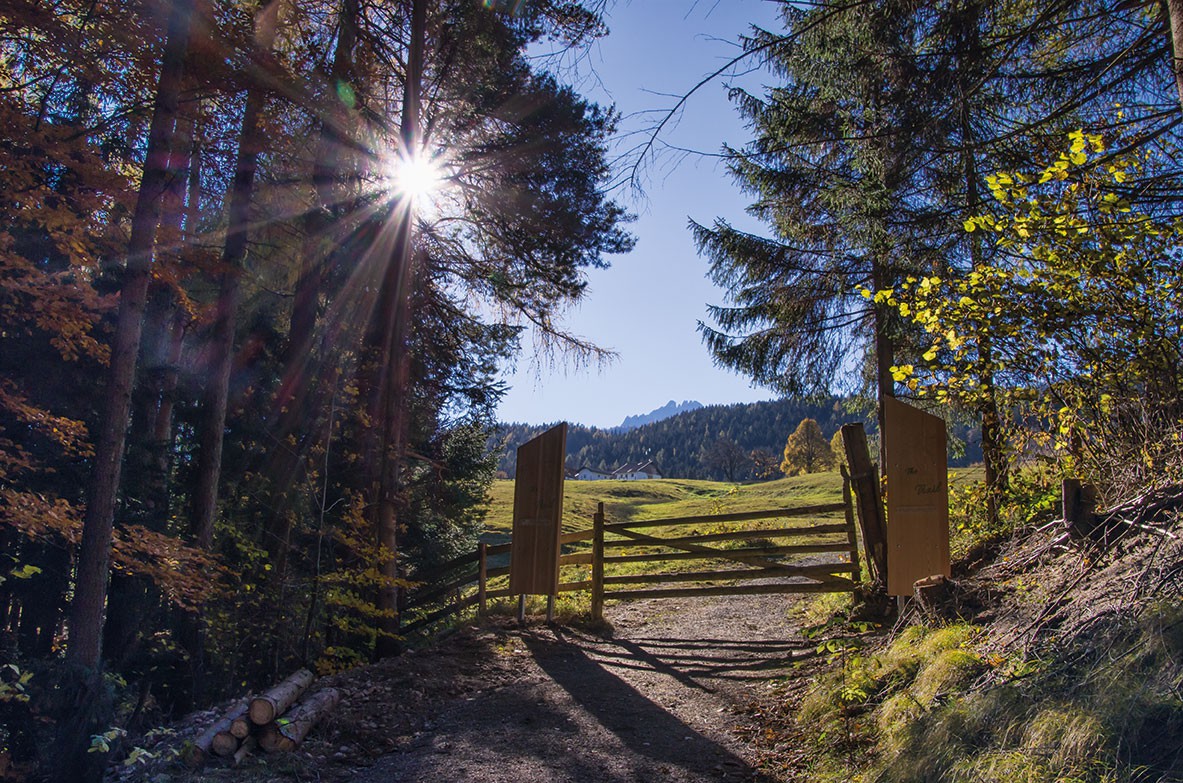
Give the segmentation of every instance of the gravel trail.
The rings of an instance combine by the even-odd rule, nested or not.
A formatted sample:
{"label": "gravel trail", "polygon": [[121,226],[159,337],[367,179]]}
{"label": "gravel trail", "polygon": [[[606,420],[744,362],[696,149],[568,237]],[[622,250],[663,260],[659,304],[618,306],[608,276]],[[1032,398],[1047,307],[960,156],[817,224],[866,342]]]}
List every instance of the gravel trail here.
{"label": "gravel trail", "polygon": [[788,619],[788,606],[794,599],[781,596],[650,600],[610,607],[606,615],[614,631],[607,637],[565,627],[539,625],[503,630],[497,645],[499,675],[490,687],[449,698],[415,731],[367,768],[354,770],[348,783],[395,783],[417,781],[471,781],[475,783],[547,783],[663,781],[690,783],[710,781],[772,781],[754,768],[754,752],[735,737],[736,711],[762,698],[770,682],[811,651]]}

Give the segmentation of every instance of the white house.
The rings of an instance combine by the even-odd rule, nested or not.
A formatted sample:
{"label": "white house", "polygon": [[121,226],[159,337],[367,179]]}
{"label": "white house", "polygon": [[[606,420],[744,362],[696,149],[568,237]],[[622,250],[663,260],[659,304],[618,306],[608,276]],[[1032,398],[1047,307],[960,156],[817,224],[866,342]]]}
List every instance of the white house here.
{"label": "white house", "polygon": [[614,478],[614,474],[591,468],[585,465],[575,472],[573,476],[574,480],[602,480]]}
{"label": "white house", "polygon": [[619,480],[639,480],[658,479],[662,478],[660,470],[656,464],[652,460],[644,463],[628,464],[621,466],[614,471],[612,477]]}

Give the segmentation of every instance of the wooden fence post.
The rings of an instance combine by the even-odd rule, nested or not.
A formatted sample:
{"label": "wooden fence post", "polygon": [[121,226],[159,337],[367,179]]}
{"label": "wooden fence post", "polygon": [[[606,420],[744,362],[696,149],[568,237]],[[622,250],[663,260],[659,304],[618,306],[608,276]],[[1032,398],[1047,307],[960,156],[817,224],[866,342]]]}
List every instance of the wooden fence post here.
{"label": "wooden fence post", "polygon": [[478,618],[483,619],[487,612],[487,544],[481,541],[478,545]]}
{"label": "wooden fence post", "polygon": [[841,431],[854,494],[857,500],[858,519],[863,537],[863,544],[872,580],[887,585],[887,561],[886,528],[880,491],[878,471],[871,461],[863,425],[859,423],[842,425]]}
{"label": "wooden fence post", "polygon": [[600,501],[593,519],[593,545],[592,578],[591,613],[593,621],[603,621],[604,589],[604,526],[605,522],[604,503]]}
{"label": "wooden fence post", "polygon": [[1067,478],[1062,481],[1062,514],[1067,531],[1072,538],[1082,540],[1091,536],[1097,525],[1096,517],[1097,495],[1096,487],[1075,478]]}
{"label": "wooden fence post", "polygon": [[845,517],[850,548],[851,562],[854,570],[853,578],[856,582],[861,580],[861,571],[858,553],[858,547],[856,533],[850,477],[846,466],[841,464],[841,473],[843,480],[843,501],[845,505]]}

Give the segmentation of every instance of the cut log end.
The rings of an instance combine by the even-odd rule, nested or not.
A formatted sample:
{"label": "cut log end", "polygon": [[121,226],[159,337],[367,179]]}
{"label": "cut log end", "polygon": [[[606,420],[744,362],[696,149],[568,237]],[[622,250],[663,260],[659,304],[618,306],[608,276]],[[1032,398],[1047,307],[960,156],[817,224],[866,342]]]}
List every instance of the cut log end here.
{"label": "cut log end", "polygon": [[269,724],[285,712],[289,706],[295,702],[314,680],[315,675],[307,669],[301,669],[291,675],[283,681],[263,694],[251,700],[248,713],[253,724],[262,726]]}
{"label": "cut log end", "polygon": [[929,620],[938,622],[955,620],[958,615],[958,605],[956,593],[957,585],[954,581],[942,575],[933,575],[914,582],[914,595],[919,608]]}
{"label": "cut log end", "polygon": [[258,697],[251,701],[249,709],[249,716],[251,723],[260,726],[264,726],[274,721],[277,716],[277,712],[275,704],[263,697]]}
{"label": "cut log end", "polygon": [[241,740],[245,740],[249,736],[251,728],[251,722],[246,716],[233,719],[229,730],[232,735]]}
{"label": "cut log end", "polygon": [[233,755],[239,749],[239,739],[231,734],[227,731],[217,733],[213,738],[211,744],[211,749],[214,754],[218,756],[224,757]]}

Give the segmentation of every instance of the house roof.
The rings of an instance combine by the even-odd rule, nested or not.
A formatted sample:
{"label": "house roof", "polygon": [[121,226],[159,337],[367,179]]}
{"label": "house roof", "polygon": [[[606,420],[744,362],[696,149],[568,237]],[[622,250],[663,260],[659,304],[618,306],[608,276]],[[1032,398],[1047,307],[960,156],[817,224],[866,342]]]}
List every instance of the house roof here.
{"label": "house roof", "polygon": [[661,475],[661,470],[652,460],[642,463],[626,463],[612,472],[615,474],[636,473],[640,472],[652,474]]}

